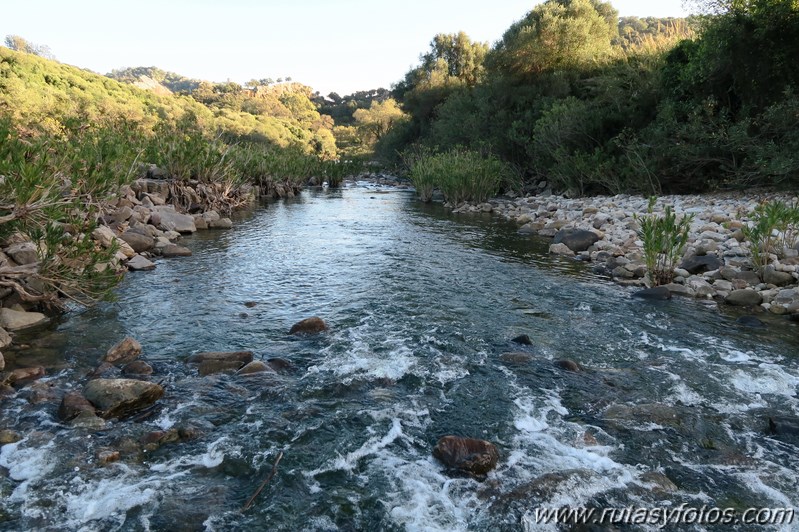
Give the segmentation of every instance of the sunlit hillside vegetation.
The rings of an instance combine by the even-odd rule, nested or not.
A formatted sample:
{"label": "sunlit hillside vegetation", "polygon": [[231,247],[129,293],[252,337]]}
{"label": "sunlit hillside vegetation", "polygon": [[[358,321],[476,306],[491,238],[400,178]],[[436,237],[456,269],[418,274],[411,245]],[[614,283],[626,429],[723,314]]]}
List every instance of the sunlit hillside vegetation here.
{"label": "sunlit hillside vegetation", "polygon": [[799,56],[799,8],[794,0],[715,0],[706,2],[709,15],[686,19],[620,18],[610,3],[594,0],[547,0],[516,21],[493,46],[472,41],[464,34],[436,35],[420,63],[395,85],[393,94],[410,118],[399,122],[378,141],[377,153],[385,161],[397,164],[418,158],[403,156],[424,149],[441,152],[464,149],[497,156],[523,173],[527,188],[539,185],[570,194],[687,192],[758,186],[794,187],[799,181],[799,72],[794,59]]}

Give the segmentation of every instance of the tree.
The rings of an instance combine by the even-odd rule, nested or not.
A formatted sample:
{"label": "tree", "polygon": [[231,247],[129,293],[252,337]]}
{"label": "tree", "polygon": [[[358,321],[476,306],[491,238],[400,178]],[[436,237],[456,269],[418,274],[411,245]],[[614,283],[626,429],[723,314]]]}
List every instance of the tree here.
{"label": "tree", "polygon": [[548,0],[533,9],[526,17],[512,25],[506,32],[487,58],[487,67],[494,73],[524,78],[548,71],[578,67],[601,63],[613,56],[613,40],[618,37],[618,15],[610,4],[599,0]]}
{"label": "tree", "polygon": [[354,116],[355,120],[367,139],[376,142],[380,140],[396,122],[407,119],[407,115],[401,110],[394,99],[389,99],[382,102],[377,101],[373,101],[369,109],[359,109],[355,111]]}
{"label": "tree", "polygon": [[17,35],[7,35],[5,39],[5,46],[15,51],[37,55],[49,59],[56,59],[47,45],[38,45],[28,41],[22,37]]}

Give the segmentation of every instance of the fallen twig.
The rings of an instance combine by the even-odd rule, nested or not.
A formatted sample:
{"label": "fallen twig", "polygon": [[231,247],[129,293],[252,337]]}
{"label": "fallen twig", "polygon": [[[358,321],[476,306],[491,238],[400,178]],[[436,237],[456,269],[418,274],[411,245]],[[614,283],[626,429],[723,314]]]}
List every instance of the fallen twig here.
{"label": "fallen twig", "polygon": [[243,512],[249,509],[253,503],[255,499],[263,489],[269,482],[275,474],[279,463],[283,456],[283,452],[281,451],[278,456],[274,464],[270,473],[247,502],[242,508],[241,511]]}

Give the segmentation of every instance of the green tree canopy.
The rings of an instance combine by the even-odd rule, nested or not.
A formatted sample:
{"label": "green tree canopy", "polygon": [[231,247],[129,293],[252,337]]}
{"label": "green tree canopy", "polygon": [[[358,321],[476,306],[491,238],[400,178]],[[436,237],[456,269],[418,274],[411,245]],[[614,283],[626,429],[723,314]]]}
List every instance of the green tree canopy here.
{"label": "green tree canopy", "polygon": [[365,136],[374,141],[379,141],[397,121],[404,120],[408,117],[399,107],[395,99],[388,99],[382,102],[373,101],[369,109],[359,109],[354,113],[354,117],[357,124],[366,134]]}
{"label": "green tree canopy", "polygon": [[609,3],[598,0],[548,0],[536,7],[523,18],[509,28],[487,58],[487,66],[493,73],[509,75],[513,77],[527,77],[548,71],[579,67],[603,62],[613,56],[613,42],[618,36],[618,14]]}

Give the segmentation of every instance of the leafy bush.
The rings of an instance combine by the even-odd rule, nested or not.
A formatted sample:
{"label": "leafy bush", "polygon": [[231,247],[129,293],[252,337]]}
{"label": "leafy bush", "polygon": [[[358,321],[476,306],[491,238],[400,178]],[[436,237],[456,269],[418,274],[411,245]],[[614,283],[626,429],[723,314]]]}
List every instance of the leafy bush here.
{"label": "leafy bush", "polygon": [[639,224],[638,235],[643,243],[643,250],[651,284],[655,286],[671,283],[673,279],[676,262],[680,259],[687,241],[693,215],[683,216],[678,220],[676,215],[668,204],[664,209],[664,214],[660,216],[653,213],[657,198],[651,197],[649,201],[647,215],[642,217],[634,216]]}

